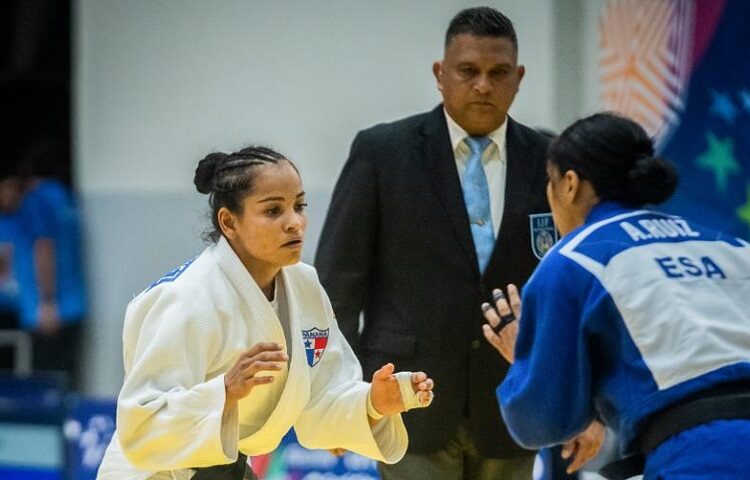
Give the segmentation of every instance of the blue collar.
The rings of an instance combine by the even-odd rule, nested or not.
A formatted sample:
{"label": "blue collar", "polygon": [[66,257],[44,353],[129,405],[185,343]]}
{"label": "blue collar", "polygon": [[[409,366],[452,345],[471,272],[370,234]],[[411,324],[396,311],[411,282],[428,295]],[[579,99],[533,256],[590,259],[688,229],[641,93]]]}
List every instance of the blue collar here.
{"label": "blue collar", "polygon": [[604,201],[595,205],[589,213],[585,221],[585,225],[589,225],[610,217],[626,212],[633,211],[633,209],[629,208],[618,202],[614,201]]}

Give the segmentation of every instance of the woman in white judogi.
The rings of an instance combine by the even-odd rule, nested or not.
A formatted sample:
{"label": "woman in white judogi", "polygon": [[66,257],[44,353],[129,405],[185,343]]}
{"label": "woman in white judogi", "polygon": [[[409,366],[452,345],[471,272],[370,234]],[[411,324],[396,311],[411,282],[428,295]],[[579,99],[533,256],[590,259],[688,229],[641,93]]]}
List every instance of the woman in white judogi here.
{"label": "woman in white judogi", "polygon": [[338,329],[331,306],[313,268],[299,262],[306,225],[305,202],[300,177],[293,164],[274,150],[254,146],[232,154],[212,154],[200,161],[194,180],[200,193],[209,193],[214,231],[209,235],[215,242],[200,255],[151,285],[128,305],[123,333],[125,378],[117,404],[117,429],[100,468],[98,478],[122,480],[212,478],[254,478],[244,458],[272,451],[292,426],[301,444],[309,448],[349,450],[383,462],[396,463],[404,454],[409,440],[399,413],[431,402],[433,382],[423,373],[395,372],[389,363],[374,374],[371,384],[363,381],[359,363]]}

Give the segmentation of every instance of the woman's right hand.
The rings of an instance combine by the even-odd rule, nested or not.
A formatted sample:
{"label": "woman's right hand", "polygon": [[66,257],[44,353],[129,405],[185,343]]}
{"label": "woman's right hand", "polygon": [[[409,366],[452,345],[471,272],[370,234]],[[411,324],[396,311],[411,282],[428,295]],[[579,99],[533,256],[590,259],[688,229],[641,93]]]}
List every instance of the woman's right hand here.
{"label": "woman's right hand", "polygon": [[501,289],[493,289],[493,297],[496,303],[495,308],[486,303],[481,306],[484,316],[488,323],[482,326],[484,337],[510,364],[514,363],[514,352],[521,316],[521,299],[517,288],[513,284],[509,284],[507,288],[509,298],[506,298]]}
{"label": "woman's right hand", "polygon": [[259,342],[240,355],[232,368],[225,374],[224,379],[227,405],[237,401],[247,396],[255,386],[268,384],[274,381],[274,377],[269,375],[257,375],[262,371],[280,371],[288,360],[288,355],[283,351],[281,346],[272,342]]}

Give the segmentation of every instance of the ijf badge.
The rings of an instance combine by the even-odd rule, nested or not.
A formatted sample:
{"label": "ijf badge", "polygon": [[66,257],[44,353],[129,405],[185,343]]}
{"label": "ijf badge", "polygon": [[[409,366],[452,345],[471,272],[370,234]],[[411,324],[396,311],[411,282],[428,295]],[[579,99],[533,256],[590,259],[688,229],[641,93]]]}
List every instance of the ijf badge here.
{"label": "ijf badge", "polygon": [[315,328],[302,331],[303,342],[305,347],[307,362],[310,367],[314,367],[321,359],[328,342],[329,332],[330,329],[322,330]]}
{"label": "ijf badge", "polygon": [[529,215],[530,231],[531,245],[532,251],[537,258],[541,260],[543,256],[547,253],[558,240],[557,230],[554,224],[551,212],[550,213],[534,214]]}

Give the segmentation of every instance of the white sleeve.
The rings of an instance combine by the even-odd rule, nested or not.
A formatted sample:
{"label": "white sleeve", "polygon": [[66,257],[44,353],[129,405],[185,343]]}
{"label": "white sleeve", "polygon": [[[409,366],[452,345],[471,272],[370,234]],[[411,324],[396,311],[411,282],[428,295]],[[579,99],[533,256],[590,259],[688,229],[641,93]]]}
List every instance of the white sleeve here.
{"label": "white sleeve", "polygon": [[131,364],[118,400],[117,411],[117,426],[118,438],[126,457],[138,468],[155,471],[208,466],[230,463],[237,459],[238,425],[236,407],[223,416],[225,398],[224,375],[205,381],[209,364],[220,344],[221,333],[211,319],[210,309],[184,308],[185,303],[166,298],[163,294],[158,300],[127,314],[143,317],[141,328],[134,332],[135,338],[128,338],[127,329],[124,340]]}
{"label": "white sleeve", "polygon": [[387,463],[396,463],[404,456],[408,443],[408,436],[400,414],[387,416],[371,428],[368,422],[366,402],[370,384],[363,381],[361,367],[351,348],[342,335],[328,303],[330,313],[330,327],[328,343],[319,363],[312,368],[319,370],[312,375],[311,396],[310,400],[294,426],[300,443],[305,447],[322,449],[343,448],[373,459]]}

